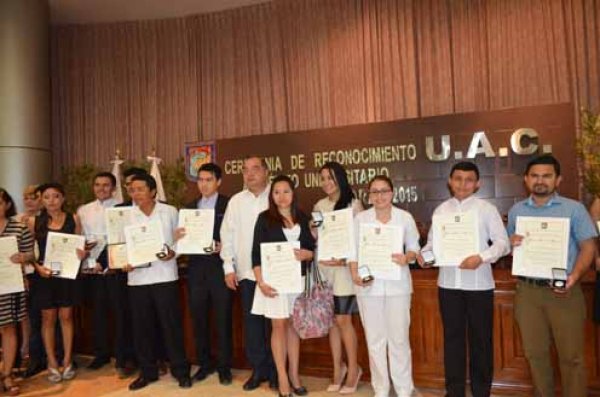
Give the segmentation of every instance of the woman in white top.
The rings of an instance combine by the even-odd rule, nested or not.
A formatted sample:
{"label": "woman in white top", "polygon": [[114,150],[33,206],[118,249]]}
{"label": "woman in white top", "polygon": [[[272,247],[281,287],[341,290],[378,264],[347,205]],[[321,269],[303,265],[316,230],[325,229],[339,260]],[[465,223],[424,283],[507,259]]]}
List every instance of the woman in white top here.
{"label": "woman in white top", "polygon": [[[368,349],[372,384],[376,397],[388,397],[390,390],[390,375],[397,397],[409,397],[414,389],[412,377],[411,352],[409,340],[410,311],[412,284],[408,263],[414,261],[419,250],[419,234],[413,217],[407,212],[392,206],[393,188],[391,180],[386,176],[379,175],[373,178],[368,185],[369,201],[373,207],[358,214],[355,218],[355,231],[357,243],[355,257],[350,259],[350,265]],[[370,269],[374,277],[372,281],[366,282],[359,276],[358,267],[365,264],[359,263],[358,256],[360,224],[379,226],[386,225],[396,227],[402,231],[403,239],[398,238],[390,260],[399,267],[397,273],[395,270],[379,273],[377,268]]]}
{"label": "woman in white top", "polygon": [[[334,296],[335,321],[329,332],[329,339],[334,369],[333,382],[327,388],[328,392],[339,392],[343,394],[349,394],[355,391],[362,372],[357,363],[357,338],[355,329],[352,322],[352,314],[359,313],[350,272],[346,259],[334,259],[332,260],[319,260],[319,268],[324,278],[332,285]],[[328,196],[316,202],[313,211],[326,212],[352,207],[354,215],[363,210],[361,202],[355,198],[355,195],[348,181],[346,170],[338,162],[327,162],[320,170],[320,181],[322,190]],[[342,342],[347,358],[347,365],[344,365],[342,356]],[[344,378],[348,379],[344,386]]]}
{"label": "woman in white top", "polygon": [[255,291],[252,313],[270,318],[272,323],[271,344],[272,351],[277,371],[280,396],[291,396],[290,387],[295,395],[302,396],[308,394],[306,388],[301,385],[299,377],[299,337],[289,320],[292,311],[294,302],[298,294],[280,294],[263,280],[261,265],[261,243],[300,241],[300,248],[294,250],[296,259],[301,262],[301,274],[305,277],[307,267],[313,258],[314,240],[310,230],[308,217],[299,210],[292,182],[289,177],[281,175],[273,179],[269,195],[269,209],[260,213],[255,225],[252,255],[253,269],[258,287]]}

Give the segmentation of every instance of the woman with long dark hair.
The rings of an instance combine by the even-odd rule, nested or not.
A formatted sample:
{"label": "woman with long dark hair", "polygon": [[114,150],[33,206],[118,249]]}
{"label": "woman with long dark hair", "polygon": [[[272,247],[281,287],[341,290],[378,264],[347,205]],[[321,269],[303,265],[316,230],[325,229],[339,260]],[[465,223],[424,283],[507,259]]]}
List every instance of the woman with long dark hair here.
{"label": "woman with long dark hair", "polygon": [[[333,381],[328,387],[326,391],[349,394],[355,391],[362,372],[357,363],[357,338],[355,329],[352,322],[352,314],[358,313],[358,308],[354,291],[350,270],[345,259],[333,259],[329,260],[319,260],[319,268],[323,277],[333,286],[334,300],[335,321],[329,332],[329,339],[334,368]],[[321,188],[327,196],[315,203],[313,211],[327,212],[349,208],[352,208],[354,215],[363,210],[361,202],[357,200],[348,180],[346,170],[338,162],[327,162],[320,168],[320,176]],[[345,350],[346,365],[343,361],[343,354]]]}
{"label": "woman with long dark hair", "polygon": [[294,184],[288,176],[278,176],[272,181],[269,197],[269,208],[260,214],[255,225],[252,255],[253,269],[258,287],[255,292],[252,313],[270,318],[272,323],[271,346],[277,371],[280,396],[291,396],[290,387],[295,395],[303,396],[309,392],[301,385],[299,377],[299,337],[289,320],[295,299],[300,294],[280,294],[264,281],[261,268],[261,243],[300,241],[300,248],[294,250],[296,259],[301,262],[301,272],[305,277],[306,269],[313,257],[314,239],[310,231],[308,217],[298,209],[297,200],[294,190]]}
{"label": "woman with long dark hair", "polygon": [[[2,374],[2,389],[12,396],[18,395],[20,391],[18,386],[14,382],[12,378],[12,371],[17,353],[17,324],[27,318],[26,291],[12,293],[0,294],[0,331],[2,339],[2,359],[3,363]],[[18,251],[10,256],[10,261],[17,265],[22,265],[33,260],[33,239],[27,227],[13,218],[16,214],[14,201],[7,191],[0,188],[0,238],[15,236],[17,240]]]}
{"label": "woman with long dark hair", "polygon": [[[73,234],[81,234],[81,228],[77,216],[64,211],[65,193],[64,188],[59,183],[48,183],[39,188],[42,200],[43,208],[40,214],[34,218],[29,220],[29,227],[32,232],[39,247],[39,257],[35,266],[40,278],[37,292],[33,304],[42,309],[42,334],[48,362],[48,380],[54,383],[72,379],[76,374],[72,359],[74,334],[73,313],[73,307],[81,302],[81,293],[79,281],[63,278],[53,277],[49,267],[44,266],[44,261],[48,232],[55,232]],[[57,319],[59,319],[62,333],[62,340],[64,353],[62,374],[59,370],[59,364],[55,352],[55,328]],[[80,260],[85,257],[85,252],[77,249],[77,254]]]}

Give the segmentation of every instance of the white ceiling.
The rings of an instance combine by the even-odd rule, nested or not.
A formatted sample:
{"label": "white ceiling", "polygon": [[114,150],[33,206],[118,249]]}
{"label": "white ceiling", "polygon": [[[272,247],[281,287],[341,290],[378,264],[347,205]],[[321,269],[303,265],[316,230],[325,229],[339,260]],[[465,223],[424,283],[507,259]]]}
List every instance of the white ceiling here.
{"label": "white ceiling", "polygon": [[270,0],[48,0],[50,8],[51,23],[55,25],[66,24],[80,24],[140,20],[171,18],[197,14],[208,13],[266,2]]}

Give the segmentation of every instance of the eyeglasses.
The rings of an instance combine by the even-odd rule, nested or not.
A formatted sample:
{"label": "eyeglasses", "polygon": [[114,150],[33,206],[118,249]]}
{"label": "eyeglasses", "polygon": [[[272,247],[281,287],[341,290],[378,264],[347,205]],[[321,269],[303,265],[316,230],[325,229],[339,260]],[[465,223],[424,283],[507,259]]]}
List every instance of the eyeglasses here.
{"label": "eyeglasses", "polygon": [[369,194],[374,196],[379,195],[384,195],[388,194],[392,192],[392,190],[388,189],[383,189],[381,190],[371,190],[370,189]]}

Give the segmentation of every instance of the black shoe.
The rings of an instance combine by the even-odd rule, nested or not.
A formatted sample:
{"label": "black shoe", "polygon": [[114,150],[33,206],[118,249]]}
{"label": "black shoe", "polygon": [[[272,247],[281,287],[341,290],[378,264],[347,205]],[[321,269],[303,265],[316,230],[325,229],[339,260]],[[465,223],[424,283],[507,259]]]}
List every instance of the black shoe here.
{"label": "black shoe", "polygon": [[168,366],[166,362],[161,360],[159,360],[157,365],[159,374],[159,376],[163,376],[167,374],[168,372]]}
{"label": "black shoe", "polygon": [[259,376],[257,372],[254,371],[249,379],[245,382],[243,386],[243,390],[248,391],[254,390],[260,386],[261,382],[263,382],[265,379]]}
{"label": "black shoe", "polygon": [[296,388],[292,385],[290,385],[293,391],[293,395],[294,394],[297,396],[305,396],[308,394],[308,390],[303,386]]}
{"label": "black shoe", "polygon": [[133,391],[141,389],[145,387],[149,384],[158,380],[159,379],[148,379],[142,376],[140,376],[131,383],[128,387],[130,391]]}
{"label": "black shoe", "polygon": [[110,362],[110,359],[105,357],[95,357],[91,363],[87,366],[87,369],[92,370],[97,370],[101,368]]}
{"label": "black shoe", "polygon": [[232,383],[232,374],[230,369],[223,369],[218,371],[219,381],[220,385],[231,385]]}
{"label": "black shoe", "polygon": [[180,388],[191,388],[192,384],[192,381],[190,377],[189,376],[185,376],[178,379],[178,384]]}
{"label": "black shoe", "polygon": [[197,372],[193,375],[193,379],[196,381],[202,381],[215,372],[214,368],[208,367],[202,367],[197,370]]}
{"label": "black shoe", "polygon": [[295,396],[291,393],[285,394],[281,394],[283,393],[278,392],[278,397],[293,397]]}
{"label": "black shoe", "polygon": [[30,361],[28,367],[24,370],[23,375],[24,378],[28,378],[32,377],[46,369],[46,365],[44,363],[38,362]]}

